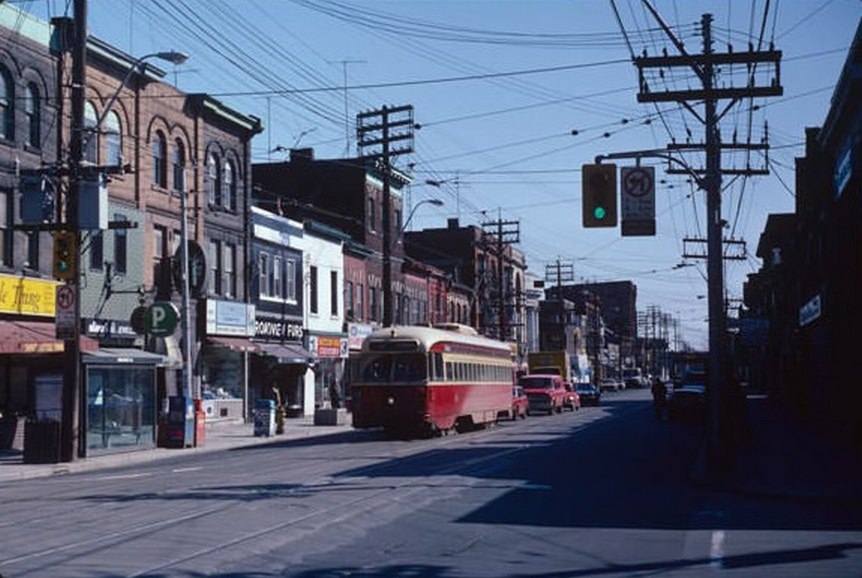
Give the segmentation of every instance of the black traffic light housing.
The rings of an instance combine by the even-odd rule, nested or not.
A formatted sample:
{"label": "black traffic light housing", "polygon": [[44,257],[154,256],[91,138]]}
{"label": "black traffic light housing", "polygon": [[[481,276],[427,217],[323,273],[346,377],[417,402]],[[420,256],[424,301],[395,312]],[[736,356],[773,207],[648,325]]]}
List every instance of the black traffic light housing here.
{"label": "black traffic light housing", "polygon": [[599,227],[616,227],[618,219],[617,214],[617,164],[594,164],[582,166],[582,210],[583,224],[584,228]]}
{"label": "black traffic light housing", "polygon": [[56,230],[54,234],[53,269],[53,277],[59,280],[74,280],[77,272],[76,267],[77,237],[74,231],[66,230]]}

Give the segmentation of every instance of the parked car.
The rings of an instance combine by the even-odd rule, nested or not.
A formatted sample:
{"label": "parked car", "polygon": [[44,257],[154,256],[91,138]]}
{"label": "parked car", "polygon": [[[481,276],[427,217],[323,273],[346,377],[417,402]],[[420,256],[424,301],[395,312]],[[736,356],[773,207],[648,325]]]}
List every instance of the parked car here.
{"label": "parked car", "polygon": [[575,411],[579,410],[581,406],[581,402],[580,397],[575,387],[571,382],[565,381],[564,384],[565,393],[563,407]]}
{"label": "parked car", "polygon": [[626,368],[622,370],[622,382],[625,388],[641,388],[648,387],[650,384],[648,377],[643,374],[640,368]]}
{"label": "parked car", "polygon": [[672,388],[668,396],[668,419],[674,420],[701,421],[705,419],[706,411],[706,387],[707,377],[704,372],[689,372],[682,379],[679,384]]}
{"label": "parked car", "polygon": [[513,394],[511,408],[509,416],[513,421],[519,418],[526,418],[528,411],[528,398],[522,386],[518,385],[513,385]]}
{"label": "parked car", "polygon": [[537,412],[545,412],[549,414],[560,413],[563,407],[566,392],[562,378],[558,375],[546,374],[528,374],[519,378],[518,384],[522,386],[528,398],[528,415]]}
{"label": "parked car", "polygon": [[600,381],[599,388],[602,392],[611,391],[615,392],[621,390],[622,386],[620,382],[613,378],[604,378]]}
{"label": "parked car", "polygon": [[599,405],[601,397],[601,390],[593,384],[587,383],[580,383],[576,385],[576,390],[583,405]]}

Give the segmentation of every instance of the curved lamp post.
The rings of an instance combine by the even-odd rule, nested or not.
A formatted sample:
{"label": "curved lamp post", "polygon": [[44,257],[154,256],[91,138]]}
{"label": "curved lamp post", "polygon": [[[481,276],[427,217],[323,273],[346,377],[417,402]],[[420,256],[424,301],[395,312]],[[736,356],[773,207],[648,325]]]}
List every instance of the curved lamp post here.
{"label": "curved lamp post", "polygon": [[118,98],[122,90],[128,83],[132,76],[138,69],[145,70],[142,66],[149,59],[156,58],[178,65],[185,63],[189,59],[187,54],[172,50],[163,52],[156,52],[144,55],[135,60],[122,80],[121,84],[111,97],[105,107],[102,113],[97,120],[96,126],[97,130]]}
{"label": "curved lamp post", "polygon": [[399,233],[399,238],[403,235],[411,221],[417,209],[424,204],[431,204],[435,206],[440,206],[445,205],[443,201],[437,198],[432,198],[428,199],[425,199],[415,204],[411,210]]}

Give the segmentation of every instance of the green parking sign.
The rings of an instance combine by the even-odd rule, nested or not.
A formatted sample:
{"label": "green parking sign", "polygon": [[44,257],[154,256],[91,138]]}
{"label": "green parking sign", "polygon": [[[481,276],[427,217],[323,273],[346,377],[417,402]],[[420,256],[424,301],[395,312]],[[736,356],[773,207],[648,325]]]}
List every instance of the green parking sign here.
{"label": "green parking sign", "polygon": [[179,312],[176,306],[170,302],[154,302],[148,309],[145,318],[145,327],[148,334],[158,337],[165,337],[173,334],[179,322]]}

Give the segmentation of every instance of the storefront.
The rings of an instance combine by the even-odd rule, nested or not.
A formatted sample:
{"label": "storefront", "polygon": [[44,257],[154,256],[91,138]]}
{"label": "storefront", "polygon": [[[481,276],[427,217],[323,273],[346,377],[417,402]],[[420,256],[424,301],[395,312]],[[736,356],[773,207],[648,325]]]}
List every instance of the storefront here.
{"label": "storefront", "polygon": [[263,398],[273,399],[285,407],[288,417],[299,417],[303,415],[304,398],[303,385],[304,379],[314,362],[314,355],[304,347],[302,340],[304,333],[301,317],[281,317],[269,315],[259,309],[257,310],[255,344],[258,348],[257,352],[251,356],[251,383],[250,392],[252,407],[256,399]]}
{"label": "storefront", "polygon": [[342,406],[345,399],[345,388],[344,384],[345,370],[345,365],[348,354],[348,338],[343,334],[335,335],[309,335],[309,351],[316,357],[317,361],[314,367],[314,391],[315,409],[328,406]]}
{"label": "storefront", "polygon": [[204,320],[201,348],[197,361],[199,366],[201,396],[208,419],[216,417],[220,418],[249,420],[250,416],[249,371],[249,356],[260,349],[250,338],[254,335],[255,306],[251,304],[210,299],[198,301],[202,309],[198,318]]}

